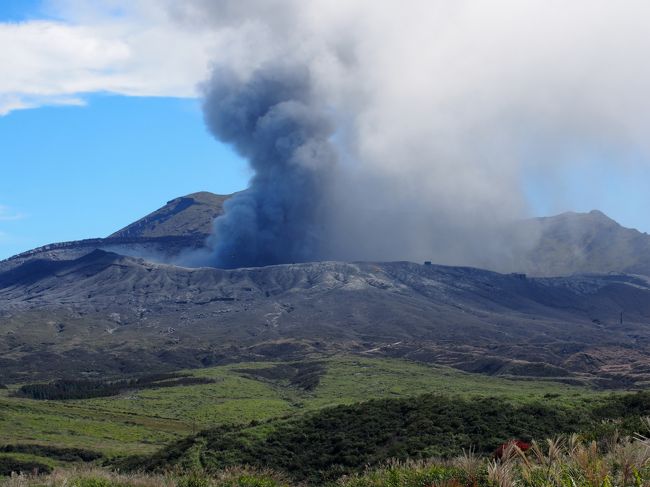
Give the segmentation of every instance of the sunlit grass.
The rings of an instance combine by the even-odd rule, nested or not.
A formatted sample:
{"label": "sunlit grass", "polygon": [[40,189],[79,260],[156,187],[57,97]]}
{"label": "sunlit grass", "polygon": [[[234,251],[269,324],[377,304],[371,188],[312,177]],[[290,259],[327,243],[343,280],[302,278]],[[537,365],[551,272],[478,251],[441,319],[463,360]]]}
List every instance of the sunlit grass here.
{"label": "sunlit grass", "polygon": [[0,391],[0,444],[37,443],[93,449],[112,455],[138,454],[148,453],[171,441],[209,427],[227,424],[245,424],[295,415],[334,405],[355,403],[374,398],[389,398],[413,396],[431,392],[469,396],[498,396],[513,401],[529,401],[541,398],[545,401],[573,402],[599,396],[596,392],[583,388],[545,381],[516,381],[464,373],[450,368],[416,363],[403,360],[341,356],[321,359],[327,366],[318,386],[312,391],[304,391],[280,381],[260,380],[242,375],[241,370],[270,367],[276,362],[237,364],[187,371],[191,375],[215,379],[215,383],[130,391],[118,396],[66,401],[39,401],[11,396],[12,389]]}

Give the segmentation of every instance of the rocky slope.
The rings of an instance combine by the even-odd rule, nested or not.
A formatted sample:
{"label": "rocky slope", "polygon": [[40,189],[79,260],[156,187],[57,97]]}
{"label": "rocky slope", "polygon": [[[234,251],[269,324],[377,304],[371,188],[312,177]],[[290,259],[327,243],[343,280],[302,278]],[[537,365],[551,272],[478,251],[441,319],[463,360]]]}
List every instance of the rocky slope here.
{"label": "rocky slope", "polygon": [[[199,366],[232,361],[274,357],[289,358],[341,351],[389,355],[450,365],[468,371],[494,374],[559,378],[612,385],[650,380],[650,287],[646,276],[650,276],[650,236],[625,228],[599,212],[567,214],[522,222],[513,230],[533,238],[535,244],[515,257],[513,270],[530,274],[502,274],[470,268],[417,265],[412,263],[353,263],[323,262],[240,270],[190,269],[165,264],[186,250],[202,247],[227,197],[202,192],[171,200],[164,207],[104,239],[54,244],[0,262],[0,382],[83,374],[116,374]],[[532,276],[583,274],[550,279]]]}
{"label": "rocky slope", "polygon": [[198,236],[205,239],[212,231],[212,223],[216,217],[223,214],[223,203],[232,195],[218,195],[208,192],[198,192],[169,201],[166,205],[139,220],[112,234],[108,238],[150,238],[176,236],[181,237]]}
{"label": "rocky slope", "polygon": [[421,265],[410,263],[351,263],[323,262],[234,270],[192,269],[156,264],[99,250],[72,261],[31,260],[0,275],[0,382],[53,375],[104,374],[199,366],[232,361],[274,357],[287,358],[342,351],[398,356],[451,365],[467,371],[620,383],[630,380],[643,381],[650,376],[650,285],[647,279],[622,275],[541,279],[466,268]]}

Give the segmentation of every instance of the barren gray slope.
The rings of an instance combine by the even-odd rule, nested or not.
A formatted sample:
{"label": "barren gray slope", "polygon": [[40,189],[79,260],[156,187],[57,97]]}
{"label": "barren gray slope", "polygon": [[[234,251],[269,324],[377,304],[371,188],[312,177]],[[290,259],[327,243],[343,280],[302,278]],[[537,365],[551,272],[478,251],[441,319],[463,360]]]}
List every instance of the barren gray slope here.
{"label": "barren gray slope", "polygon": [[[439,362],[470,369],[485,360],[501,360],[506,373],[519,363],[526,375],[592,375],[613,363],[609,358],[595,369],[585,370],[581,354],[613,353],[618,361],[628,349],[625,376],[646,377],[646,347],[650,334],[650,287],[645,279],[626,276],[614,276],[531,279],[468,268],[426,266],[410,263],[353,263],[323,262],[235,270],[191,269],[149,263],[98,250],[79,259],[66,262],[33,261],[0,275],[0,349],[5,380],[15,380],[19,371],[38,372],[38,367],[25,366],[37,359],[50,363],[49,371],[104,372],[156,367],[199,366],[222,361],[334,351],[379,352]],[[625,311],[623,326],[619,322],[621,309]]]}

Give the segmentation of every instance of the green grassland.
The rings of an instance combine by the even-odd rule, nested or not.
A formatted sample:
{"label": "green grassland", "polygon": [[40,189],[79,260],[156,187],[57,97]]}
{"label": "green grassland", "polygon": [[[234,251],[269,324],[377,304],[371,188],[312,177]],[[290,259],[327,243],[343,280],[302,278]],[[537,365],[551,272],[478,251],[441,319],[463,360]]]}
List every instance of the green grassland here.
{"label": "green grassland", "polygon": [[[593,400],[603,394],[584,388],[547,381],[511,380],[464,373],[450,368],[421,364],[395,359],[385,359],[350,356],[316,358],[323,365],[319,385],[309,390],[302,389],[281,376],[268,378],[255,376],[255,370],[277,367],[279,363],[244,363],[187,371],[191,376],[213,378],[213,383],[153,389],[132,390],[117,396],[65,401],[43,401],[12,396],[18,385],[0,391],[0,445],[34,443],[64,447],[76,447],[100,452],[109,457],[137,454],[148,454],[171,442],[205,429],[221,426],[257,424],[277,418],[290,418],[331,406],[352,404],[371,399],[410,397],[430,393],[468,397],[501,397],[513,403],[536,401],[570,403]],[[265,434],[263,425],[253,429],[258,434]]]}

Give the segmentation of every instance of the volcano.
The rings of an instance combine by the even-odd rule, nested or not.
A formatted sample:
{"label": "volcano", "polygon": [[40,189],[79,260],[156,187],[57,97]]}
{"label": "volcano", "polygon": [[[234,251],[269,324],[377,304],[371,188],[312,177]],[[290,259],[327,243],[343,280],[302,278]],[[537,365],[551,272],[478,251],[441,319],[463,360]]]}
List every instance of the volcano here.
{"label": "volcano", "polygon": [[203,245],[227,196],[198,193],[170,201],[167,205],[106,238],[54,244],[27,252],[0,263],[0,383],[66,376],[101,376],[205,366],[222,363],[273,358],[289,359],[342,352],[390,356],[448,365],[470,372],[591,383],[607,387],[627,386],[650,379],[650,281],[648,277],[648,235],[624,228],[600,213],[574,214],[521,222],[542,230],[538,246],[521,260],[523,267],[504,273],[465,267],[454,267],[405,262],[320,262],[225,270],[210,268],[191,269],[163,262],[171,256]]}

